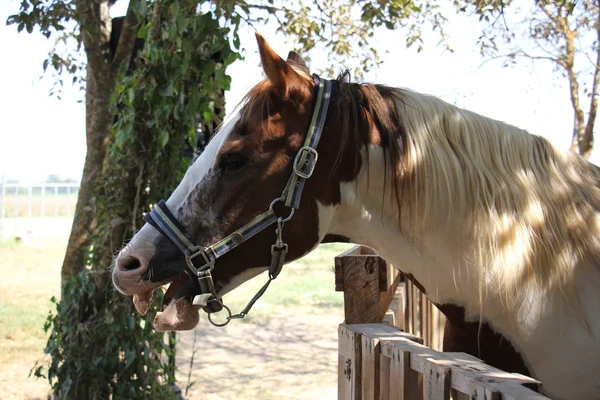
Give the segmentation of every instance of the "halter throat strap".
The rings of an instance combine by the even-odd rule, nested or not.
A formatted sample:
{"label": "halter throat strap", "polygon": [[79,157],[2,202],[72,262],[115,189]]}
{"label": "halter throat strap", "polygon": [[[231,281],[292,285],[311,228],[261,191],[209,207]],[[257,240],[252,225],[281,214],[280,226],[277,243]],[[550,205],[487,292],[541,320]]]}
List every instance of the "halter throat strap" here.
{"label": "halter throat strap", "polygon": [[[204,247],[195,244],[186,234],[184,228],[168,208],[165,201],[161,200],[154,209],[145,215],[143,219],[172,241],[183,252],[190,273],[198,278],[200,294],[194,300],[194,304],[206,305],[209,301],[218,302],[217,308],[225,308],[229,314],[225,324],[214,323],[210,318],[211,311],[205,308],[209,315],[210,322],[217,326],[225,326],[231,319],[244,318],[254,304],[264,293],[270,284],[279,274],[285,261],[288,247],[282,237],[284,224],[292,218],[295,211],[299,208],[305,183],[313,174],[318,158],[317,148],[326,122],[332,92],[337,81],[321,80],[317,75],[313,75],[315,86],[315,101],[310,125],[303,146],[296,155],[293,164],[293,171],[280,197],[273,200],[267,210],[234,232],[226,236],[210,246]],[[269,279],[243,310],[238,314],[232,316],[228,308],[217,299],[211,274],[217,259],[273,224],[277,224],[275,243],[271,247],[272,260],[269,269]],[[277,216],[273,208],[279,201],[290,209],[289,215],[284,218]],[[197,268],[193,260],[200,255],[204,262]]]}

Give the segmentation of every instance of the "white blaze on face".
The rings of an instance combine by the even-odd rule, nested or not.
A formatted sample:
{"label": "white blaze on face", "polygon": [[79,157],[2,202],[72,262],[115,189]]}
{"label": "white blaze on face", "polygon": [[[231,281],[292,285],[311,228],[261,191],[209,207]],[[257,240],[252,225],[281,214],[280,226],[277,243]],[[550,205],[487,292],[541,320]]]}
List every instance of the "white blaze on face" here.
{"label": "white blaze on face", "polygon": [[217,154],[225,141],[229,137],[240,117],[238,112],[230,118],[226,120],[198,158],[186,173],[183,179],[169,198],[166,203],[170,211],[176,216],[178,211],[197,184],[202,181],[211,168],[215,166]]}

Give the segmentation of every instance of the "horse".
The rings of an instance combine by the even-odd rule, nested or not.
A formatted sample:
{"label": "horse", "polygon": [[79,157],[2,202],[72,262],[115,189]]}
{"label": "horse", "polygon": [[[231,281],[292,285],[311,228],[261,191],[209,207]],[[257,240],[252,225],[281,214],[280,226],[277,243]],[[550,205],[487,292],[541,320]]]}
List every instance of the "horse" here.
{"label": "horse", "polygon": [[[159,330],[186,330],[197,326],[200,308],[210,313],[224,309],[232,319],[243,317],[286,263],[308,254],[321,242],[345,240],[371,247],[381,256],[420,282],[433,302],[462,310],[459,317],[472,324],[488,324],[491,333],[501,335],[518,351],[532,376],[543,382],[543,392],[555,399],[600,399],[600,220],[600,175],[595,167],[573,152],[561,152],[546,140],[515,127],[454,106],[435,97],[385,85],[350,82],[346,73],[330,81],[311,74],[304,61],[293,51],[284,61],[258,33],[257,41],[265,79],[254,86],[220,128],[167,201],[159,203],[145,217],[147,222],[118,254],[112,274],[114,286],[125,295],[132,295],[137,310],[144,315],[154,289],[170,283],[154,326]],[[268,271],[268,281],[242,312],[232,316],[222,300],[224,295],[263,271]]]}

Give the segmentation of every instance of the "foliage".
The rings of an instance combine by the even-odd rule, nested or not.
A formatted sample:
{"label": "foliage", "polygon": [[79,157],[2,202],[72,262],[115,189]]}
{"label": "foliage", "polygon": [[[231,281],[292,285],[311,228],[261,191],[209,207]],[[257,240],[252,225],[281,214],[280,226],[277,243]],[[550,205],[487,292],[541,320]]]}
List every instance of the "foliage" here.
{"label": "foliage", "polygon": [[317,47],[322,47],[323,52],[330,55],[331,65],[346,64],[349,58],[357,58],[360,64],[354,70],[355,75],[360,76],[383,63],[375,45],[374,29],[381,26],[390,30],[403,29],[404,40],[408,46],[416,46],[418,52],[423,49],[423,29],[430,29],[440,35],[440,43],[448,50],[442,24],[447,20],[441,12],[439,1],[398,0],[383,1],[355,0],[336,1],[322,0],[307,1],[297,0],[270,0],[255,4],[234,0],[219,1],[227,12],[242,15],[244,20],[250,23],[267,23],[273,16],[277,21],[279,31],[294,39],[298,46],[297,50],[305,59],[310,60],[309,51]]}
{"label": "foliage", "polygon": [[83,85],[84,81],[82,74],[85,68],[85,63],[80,53],[81,47],[81,38],[79,26],[76,22],[78,16],[74,1],[70,0],[39,1],[29,0],[23,0],[21,4],[21,9],[19,13],[11,16],[7,19],[7,25],[16,24],[18,32],[25,31],[32,33],[36,27],[41,34],[48,38],[54,38],[54,45],[50,50],[48,58],[43,61],[43,69],[45,73],[50,65],[54,73],[54,84],[51,90],[51,94],[57,93],[60,99],[60,88],[64,83],[62,79],[66,75],[71,75],[73,84],[78,83]]}
{"label": "foliage", "polygon": [[149,398],[168,399],[176,397],[168,386],[159,384],[174,380],[174,372],[161,355],[172,352],[162,335],[156,335],[152,326],[151,312],[144,318],[139,318],[130,303],[126,304],[125,299],[110,286],[105,288],[93,273],[84,271],[79,275],[70,278],[63,288],[63,297],[60,302],[51,298],[56,305],[56,314],[50,313],[44,326],[45,332],[51,332],[44,352],[52,357],[48,366],[41,365],[34,368],[34,376],[45,377],[52,383],[53,398],[64,399],[145,399]]}
{"label": "foliage", "polygon": [[[162,198],[166,198],[181,180],[191,160],[182,156],[187,148],[195,149],[197,134],[206,135],[222,121],[224,106],[223,91],[229,89],[231,79],[225,72],[226,68],[240,56],[229,46],[228,29],[220,27],[213,13],[197,13],[192,0],[164,0],[151,10],[156,14],[138,28],[138,36],[146,40],[144,49],[138,58],[139,67],[119,80],[115,89],[117,121],[114,126],[109,158],[105,164],[103,176],[97,187],[98,233],[92,254],[92,265],[103,268],[110,263],[114,250],[134,234],[141,225],[141,215]],[[157,19],[162,19],[159,30],[151,26]]]}
{"label": "foliage", "polygon": [[[522,2],[499,0],[453,0],[458,11],[477,14],[484,23],[479,40],[481,54],[488,59],[504,59],[508,64],[519,62],[523,60],[549,62],[561,76],[567,79],[574,116],[574,123],[571,149],[578,152],[585,157],[589,157],[594,143],[594,129],[598,104],[597,99],[600,87],[600,4],[595,0],[537,0],[527,7]],[[581,103],[581,98],[587,98],[589,102],[587,109]]]}
{"label": "foliage", "polygon": [[[374,2],[367,0],[348,0],[340,1],[318,0],[311,1],[295,0],[264,0],[256,2],[248,2],[244,0],[217,0],[200,2],[201,8],[212,10],[223,25],[239,26],[242,21],[252,26],[276,21],[279,31],[292,39],[298,46],[297,50],[305,59],[310,60],[310,51],[318,47],[331,56],[331,65],[345,64],[350,57],[359,60],[354,72],[358,77],[383,63],[375,45],[374,29],[383,26],[390,30],[403,29],[405,43],[422,51],[424,43],[422,34],[424,29],[436,32],[440,35],[440,45],[449,50],[443,27],[446,19],[441,10],[439,1],[395,0]],[[69,41],[81,46],[81,36],[78,29],[64,30],[77,17],[76,0],[64,0],[42,1],[24,0],[19,14],[10,17],[6,23],[17,24],[19,32],[24,29],[31,33],[36,25],[46,37],[54,36],[57,44]],[[64,72],[74,75],[73,82],[85,83],[79,73],[85,69],[85,64],[75,51],[60,51],[55,46],[44,63],[44,71],[49,65],[54,68],[59,84],[63,83],[60,77]],[[236,48],[240,45],[235,29],[231,29],[230,39]],[[140,14],[151,7],[152,1],[142,1]],[[145,35],[152,23],[148,23],[140,31],[141,36]]]}
{"label": "foliage", "polygon": [[[47,328],[52,332],[45,351],[52,357],[49,365],[36,368],[36,376],[47,376],[57,398],[171,398],[174,394],[164,384],[174,382],[174,367],[163,360],[171,351],[163,343],[174,338],[154,331],[150,317],[140,317],[133,308],[130,299],[116,293],[106,271],[115,251],[142,225],[141,217],[150,205],[167,196],[181,179],[191,160],[183,156],[186,147],[195,149],[197,128],[206,134],[220,122],[224,108],[223,91],[229,88],[231,79],[225,72],[226,67],[239,57],[229,44],[229,28],[221,28],[213,12],[198,13],[195,0],[162,0],[158,2],[132,1],[138,24],[135,28],[138,38],[145,40],[143,51],[135,59],[136,70],[128,71],[126,61],[115,72],[116,76],[103,75],[114,81],[107,109],[98,109],[93,102],[86,112],[115,121],[108,143],[110,150],[96,172],[97,176],[93,183],[95,217],[93,233],[89,242],[87,263],[92,271],[85,269],[78,275],[67,277],[56,313],[48,318]],[[84,12],[74,8],[73,18],[82,26],[102,21],[77,20]],[[103,68],[85,47],[88,54],[88,68]],[[95,101],[100,86],[97,81],[92,92],[87,92],[88,100]],[[235,30],[236,22],[233,17],[231,25]]]}

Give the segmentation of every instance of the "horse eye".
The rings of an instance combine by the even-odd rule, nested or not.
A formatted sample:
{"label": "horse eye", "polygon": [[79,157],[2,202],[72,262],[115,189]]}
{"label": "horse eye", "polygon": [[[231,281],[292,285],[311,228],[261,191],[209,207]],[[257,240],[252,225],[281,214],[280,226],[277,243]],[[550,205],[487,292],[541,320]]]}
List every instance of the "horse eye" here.
{"label": "horse eye", "polygon": [[233,171],[238,170],[244,166],[246,159],[242,156],[238,154],[233,153],[233,154],[224,155],[221,159],[219,167],[221,170],[228,171]]}

